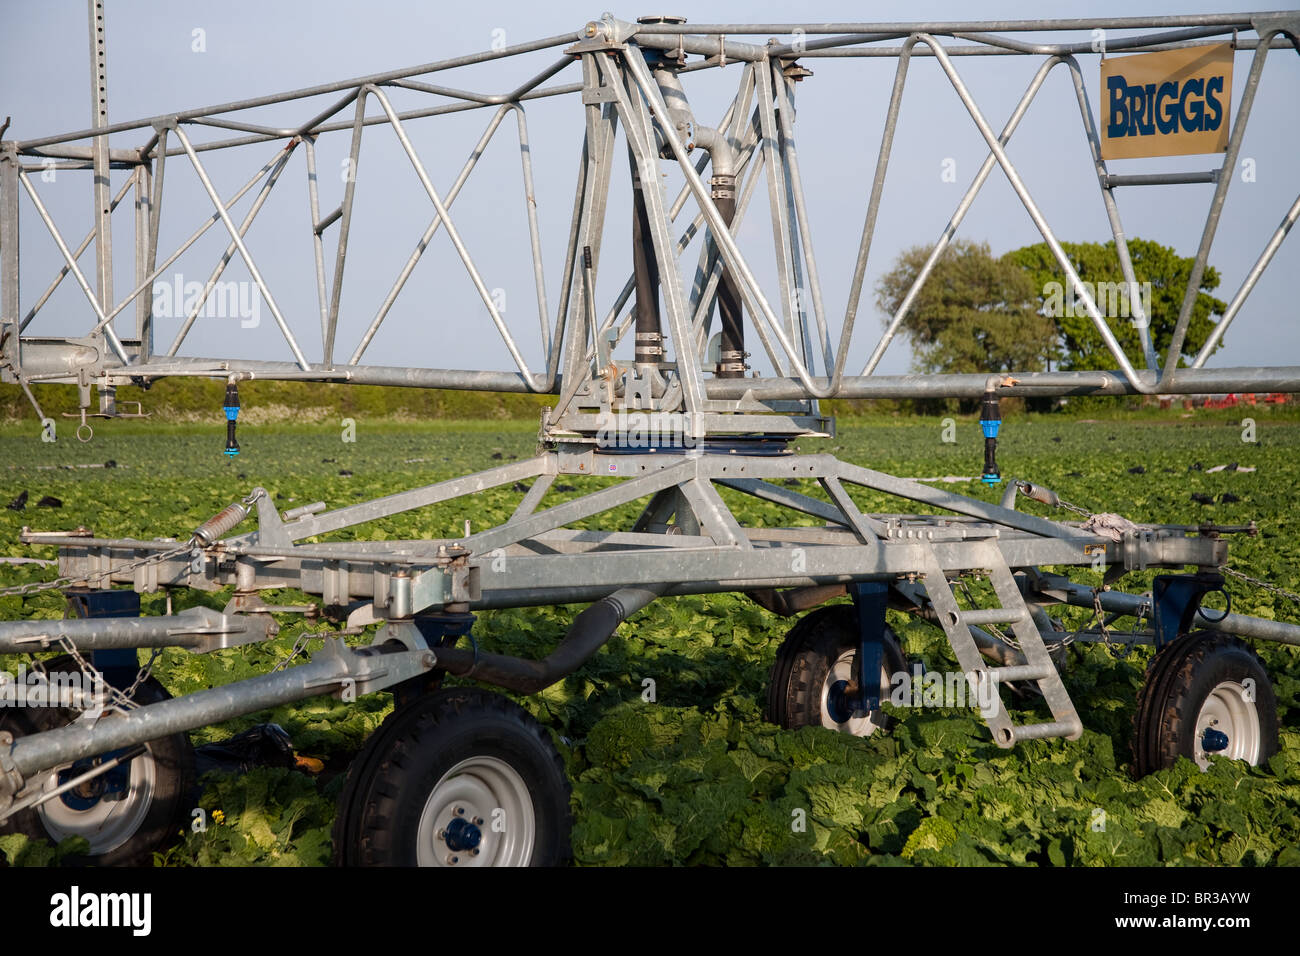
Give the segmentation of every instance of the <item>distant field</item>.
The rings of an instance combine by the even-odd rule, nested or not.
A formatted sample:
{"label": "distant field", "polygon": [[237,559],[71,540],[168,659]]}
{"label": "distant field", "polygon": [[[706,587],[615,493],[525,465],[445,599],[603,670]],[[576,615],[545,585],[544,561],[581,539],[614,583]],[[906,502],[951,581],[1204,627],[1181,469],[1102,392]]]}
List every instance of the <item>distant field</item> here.
{"label": "distant field", "polygon": [[[762,722],[762,702],[775,650],[789,624],[736,595],[662,600],[635,616],[578,674],[521,703],[556,734],[574,783],[574,858],[582,864],[790,864],[794,863],[1159,865],[1168,864],[1300,864],[1300,649],[1261,644],[1258,648],[1275,680],[1283,731],[1281,753],[1263,768],[1221,764],[1203,775],[1189,762],[1135,782],[1127,774],[1129,725],[1148,650],[1125,656],[1105,647],[1074,645],[1066,678],[1087,730],[1079,742],[1037,741],[1001,752],[973,710],[899,711],[896,732],[859,740],[819,729],[785,732]],[[52,549],[25,549],[15,541],[22,525],[53,530],[84,525],[105,536],[180,536],[258,484],[270,490],[282,508],[319,500],[338,506],[531,455],[537,438],[534,420],[392,422],[361,410],[356,416],[356,442],[345,444],[339,424],[241,426],[239,459],[226,460],[218,397],[207,424],[99,423],[93,443],[79,444],[61,422],[57,444],[42,443],[34,419],[0,426],[0,506],[27,490],[25,511],[0,509],[0,555],[53,557]],[[998,453],[1004,474],[1039,481],[1090,511],[1117,511],[1137,521],[1260,523],[1258,538],[1232,538],[1230,565],[1293,590],[1300,589],[1300,426],[1292,409],[1236,409],[1182,418],[1175,409],[1136,420],[1079,421],[1061,416],[1009,418]],[[169,865],[322,864],[329,860],[333,801],[350,757],[391,708],[390,694],[375,694],[348,706],[323,697],[192,733],[197,745],[272,719],[290,731],[298,751],[326,761],[320,777],[272,769],[206,779],[200,806],[224,813],[224,822],[182,837],[159,860]],[[916,477],[977,476],[983,449],[974,419],[958,419],[955,445],[943,443],[940,419],[873,417],[842,421],[838,438],[801,445],[877,469]],[[167,651],[155,670],[175,695],[263,672],[286,655],[302,632],[302,621],[283,615],[281,635],[272,643],[201,656]],[[466,518],[479,528],[508,517],[522,493],[507,488],[358,528],[362,538],[458,535]],[[481,615],[475,632],[484,649],[541,656],[560,638],[577,608],[510,609]],[[941,630],[897,617],[905,652],[936,668],[956,668]],[[1300,623],[1300,608],[1283,598],[1230,584],[1235,611]],[[61,599],[0,597],[0,620],[63,616]],[[790,522],[778,509],[723,492],[741,516],[752,523]],[[53,576],[49,567],[0,564],[0,587]],[[0,851],[19,862],[40,862],[49,856],[7,837]],[[901,505],[875,493],[854,493],[863,511],[897,510]],[[221,606],[228,595],[183,592],[175,604]],[[974,481],[944,486],[989,500],[1001,494]],[[1258,422],[1258,443],[1243,443],[1239,419],[1249,414]],[[1135,574],[1120,583],[1128,590],[1144,590],[1151,576]],[[657,702],[640,699],[645,676],[656,680]],[[163,596],[144,596],[145,613],[162,613]],[[628,505],[606,523],[630,522],[640,508]],[[588,478],[555,495],[560,500],[592,487]],[[808,815],[804,833],[790,828],[795,809]],[[1067,609],[1066,624],[1081,626],[1089,615]],[[1104,833],[1091,827],[1097,807],[1107,814]],[[59,509],[35,507],[45,494],[62,500]],[[1207,470],[1234,463],[1256,471]],[[304,600],[286,592],[275,603]]]}

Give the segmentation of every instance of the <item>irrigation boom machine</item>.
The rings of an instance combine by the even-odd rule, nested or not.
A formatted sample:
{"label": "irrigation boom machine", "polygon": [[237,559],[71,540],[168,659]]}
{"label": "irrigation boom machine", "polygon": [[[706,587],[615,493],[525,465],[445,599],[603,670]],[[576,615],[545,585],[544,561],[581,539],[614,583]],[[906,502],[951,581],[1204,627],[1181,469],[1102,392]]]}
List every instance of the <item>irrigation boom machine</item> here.
{"label": "irrigation boom machine", "polygon": [[[0,142],[0,375],[35,399],[32,383],[73,383],[81,389],[81,439],[92,416],[117,417],[116,386],[184,375],[224,379],[233,452],[240,381],[279,379],[551,394],[534,458],[331,510],[321,503],[284,512],[258,487],[181,539],[111,540],[86,531],[22,533],[25,544],[58,546],[58,578],[37,587],[65,589],[75,613],[64,620],[0,623],[0,653],[66,652],[47,671],[93,677],[107,693],[0,717],[0,812],[8,828],[87,838],[96,861],[138,861],[169,831],[189,774],[187,731],[294,700],[395,690],[400,705],[354,762],[339,810],[335,850],[343,863],[469,866],[558,862],[568,852],[569,788],[549,736],[508,699],[479,690],[439,687],[445,674],[530,693],[572,674],[628,617],[658,598],[737,591],[782,616],[808,612],[790,632],[773,666],[768,717],[786,726],[822,725],[862,736],[881,725],[881,697],[902,657],[885,611],[906,610],[942,628],[971,685],[994,690],[986,724],[999,747],[1084,731],[1055,659],[1065,637],[1047,609],[1075,604],[1099,615],[1072,640],[1105,640],[1107,619],[1134,617],[1132,639],[1158,648],[1139,702],[1134,752],[1139,772],[1215,754],[1260,763],[1278,746],[1270,679],[1240,637],[1300,643],[1300,626],[1201,609],[1203,596],[1223,588],[1229,528],[1136,525],[1114,515],[1063,515],[1057,494],[1028,480],[1003,480],[995,457],[1001,397],[1300,390],[1298,367],[1209,368],[1206,361],[1300,213],[1298,198],[1272,233],[1201,353],[1184,368],[1178,360],[1267,57],[1297,50],[1300,12],[1002,22],[692,25],[672,17],[591,20],[575,32],[405,69],[128,122],[108,121],[102,0],[91,0],[93,127],[66,134]],[[936,375],[874,374],[921,287],[994,170],[1007,179],[1114,358],[1114,370]],[[1070,98],[1127,281],[1135,283],[1115,190],[1209,182],[1214,191],[1174,334],[1163,358],[1139,321],[1143,363],[1132,363],[1008,155],[1007,145],[1052,70],[1068,73]],[[859,375],[846,366],[905,88],[914,67],[943,73],[987,147],[987,155]],[[1226,44],[1228,61],[1249,64],[1216,169],[1200,173],[1112,174],[1079,62],[1100,53],[1108,53],[1203,51]],[[897,63],[874,169],[866,162],[865,221],[838,334],[824,304],[795,141],[797,89],[810,98],[832,93],[802,81],[819,60],[883,57]],[[986,482],[1006,485],[999,505],[791,446],[834,431],[820,399],[954,397],[982,400]],[[514,364],[504,371],[369,365],[362,358],[435,233],[445,234],[482,302],[480,326],[499,335]],[[376,127],[396,138],[432,219],[347,361],[339,361],[340,303],[365,141]],[[206,298],[231,260],[241,260],[284,338],[284,359],[242,360],[177,354],[204,303],[195,301],[170,348],[154,342],[154,283],[209,227],[230,240],[203,289]],[[270,639],[278,629],[260,591],[289,586],[375,633],[365,648],[333,639],[307,663],[173,699],[138,666],[137,650],[177,646],[199,654]],[[454,204],[489,140],[515,128],[540,322],[527,343],[494,300],[483,256],[457,228]],[[244,235],[297,156],[306,172],[318,312],[305,318],[281,307]],[[538,99],[560,97],[585,121],[553,319],[549,309],[527,111]],[[519,482],[528,486],[510,520],[444,540],[331,541],[342,529]],[[559,646],[531,660],[480,651],[473,639],[474,613],[487,608],[583,604]],[[411,129],[474,109],[489,121],[449,189],[433,182]],[[32,179],[51,165],[93,177],[95,225],[79,246],[61,232]],[[963,83],[963,66],[984,55],[1025,59],[1028,88],[1000,128]],[[49,232],[64,264],[39,299],[19,298],[20,207],[25,231]],[[211,206],[175,252],[159,245],[161,217],[192,213],[165,201],[179,165],[192,171]],[[234,589],[225,608],[140,617],[139,593],[175,588]],[[349,138],[350,175],[338,208],[321,212],[315,167],[319,140]],[[63,279],[84,293],[86,335],[38,335],[42,307]],[[603,246],[613,180],[627,175],[630,164],[632,261],[611,261]],[[113,293],[113,210],[125,200],[134,211],[134,288],[118,302]],[[462,88],[458,73],[487,62],[537,61],[530,80],[493,94]],[[766,286],[736,237],[755,200],[769,212],[774,264]],[[724,489],[815,519],[812,527],[747,526],[727,506]],[[730,105],[712,127],[691,106],[695,74],[716,70],[736,83]],[[233,196],[220,194],[206,168],[216,154],[253,157],[254,176]],[[1038,690],[1039,717],[1014,723],[997,690],[1009,683]],[[955,579],[972,572],[989,576],[995,606],[959,602]],[[547,494],[567,475],[608,478],[595,491],[556,504]],[[1126,573],[1161,568],[1150,592],[1132,596],[1108,587]],[[896,496],[898,514],[863,514],[852,488]],[[634,502],[642,507],[633,524],[590,530],[601,515]],[[1059,571],[1104,566],[1106,588],[1080,586]],[[598,291],[600,268],[628,275],[616,296]],[[665,192],[663,168],[680,172],[680,194]],[[750,368],[759,348],[771,372]]]}

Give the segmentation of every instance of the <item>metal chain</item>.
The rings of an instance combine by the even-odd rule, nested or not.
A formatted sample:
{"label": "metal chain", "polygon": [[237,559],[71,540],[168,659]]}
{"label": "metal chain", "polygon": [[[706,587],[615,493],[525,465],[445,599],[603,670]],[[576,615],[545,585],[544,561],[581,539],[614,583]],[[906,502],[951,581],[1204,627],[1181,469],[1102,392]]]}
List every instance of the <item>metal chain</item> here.
{"label": "metal chain", "polygon": [[[66,638],[59,638],[57,642],[66,655],[70,657],[84,675],[90,679],[93,686],[108,687],[113,706],[122,709],[130,709],[138,706],[133,699],[140,686],[150,677],[153,665],[161,653],[161,649],[154,649],[147,663],[139,669],[133,682],[124,691],[112,687],[104,679],[102,673],[79,652],[73,642]],[[0,590],[0,596],[27,595],[56,589],[81,581],[94,582],[110,575],[124,573],[186,553],[192,549],[195,540],[191,539],[186,544],[149,555],[142,559],[113,567],[86,578],[67,576],[44,582],[36,582]],[[45,669],[38,665],[43,674]]]}
{"label": "metal chain", "polygon": [[1227,567],[1220,568],[1223,574],[1253,585],[1265,590],[1282,596],[1296,603],[1300,603],[1300,595],[1276,585],[1260,579],[1252,577],[1241,572]]}
{"label": "metal chain", "polygon": [[[132,683],[124,691],[111,686],[99,670],[81,654],[71,640],[59,637],[58,642],[60,647],[73,661],[85,676],[90,679],[92,686],[107,688],[112,707],[121,710],[135,709],[139,706],[133,699],[140,686],[151,676],[153,666],[162,651],[161,647],[153,649],[149,659],[138,671]],[[37,662],[36,667],[42,674],[46,673],[43,663]],[[101,711],[108,710],[108,701]]]}
{"label": "metal chain", "polygon": [[[1227,566],[1219,567],[1220,572],[1225,575],[1283,597],[1295,603],[1300,604],[1300,594],[1286,589],[1267,581],[1251,576]],[[1093,518],[1094,514],[1085,509],[1057,497],[1059,506],[1086,518]]]}
{"label": "metal chain", "polygon": [[[113,574],[120,574],[190,552],[200,543],[197,536],[191,536],[185,543],[173,548],[152,554],[136,561],[110,568],[83,579],[72,576],[65,576],[44,582],[36,582],[0,589],[0,597],[21,596],[57,589],[82,580],[96,581]],[[266,493],[264,489],[256,488],[241,500],[246,509],[253,507]]]}
{"label": "metal chain", "polygon": [[23,596],[61,588],[79,581],[97,581],[114,574],[119,574],[136,570],[147,565],[163,561],[191,551],[195,540],[191,539],[186,544],[149,555],[137,561],[115,566],[85,578],[66,576],[43,582],[36,582],[0,589],[0,597]]}
{"label": "metal chain", "polygon": [[135,678],[128,688],[120,692],[115,692],[115,695],[134,705],[134,696],[139,687],[150,677],[154,663],[161,654],[163,648],[154,648],[151,652],[149,660],[139,669]]}
{"label": "metal chain", "polygon": [[304,631],[298,638],[287,656],[275,665],[272,669],[272,673],[285,669],[291,663],[302,653],[305,651],[310,641],[320,635],[310,631]]}
{"label": "metal chain", "polygon": [[[80,581],[95,582],[115,574],[123,574],[191,552],[199,544],[197,536],[191,536],[184,544],[149,555],[141,559],[112,567],[85,578],[66,576],[43,582],[36,582],[0,589],[0,597],[29,595],[62,588]],[[134,697],[141,685],[150,678],[154,664],[162,652],[162,648],[154,648],[147,662],[141,666],[132,682],[127,688],[120,690],[111,686],[96,667],[81,654],[71,640],[63,637],[57,639],[60,647],[92,682],[93,686],[108,688],[113,705],[120,709],[137,708]],[[297,643],[287,659],[275,667],[279,670],[293,660],[305,647],[310,635],[306,635]],[[256,489],[243,499],[245,507],[252,507],[265,492],[260,489]],[[36,662],[37,669],[44,675],[45,671],[42,662]]]}
{"label": "metal chain", "polygon": [[1105,615],[1100,600],[1101,589],[1093,588],[1093,616],[1084,626],[1076,630],[1069,638],[1069,642],[1073,643],[1081,633],[1092,628],[1094,624],[1098,624],[1103,641],[1108,648],[1112,645],[1109,632],[1105,622]]}
{"label": "metal chain", "polygon": [[1081,507],[1068,502],[1058,497],[1058,503],[1060,507],[1086,518],[1093,518],[1095,514]]}

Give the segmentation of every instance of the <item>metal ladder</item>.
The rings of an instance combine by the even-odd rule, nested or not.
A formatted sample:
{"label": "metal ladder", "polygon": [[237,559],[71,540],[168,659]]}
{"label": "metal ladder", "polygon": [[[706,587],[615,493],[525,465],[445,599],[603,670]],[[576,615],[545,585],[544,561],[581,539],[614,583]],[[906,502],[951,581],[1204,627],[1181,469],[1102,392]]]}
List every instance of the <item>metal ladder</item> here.
{"label": "metal ladder", "polygon": [[[926,592],[963,671],[981,681],[995,681],[991,702],[996,710],[983,715],[998,747],[1009,748],[1024,740],[1054,737],[1077,739],[1082,735],[1082,723],[995,539],[970,543],[974,551],[971,567],[987,570],[1001,606],[996,608],[961,610],[943,568],[932,546],[925,542],[925,580]],[[1012,724],[996,685],[1012,681],[1035,682],[1054,715],[1052,721],[1019,725]],[[990,666],[980,652],[969,630],[970,625],[1010,624],[1026,663],[1014,666]]]}

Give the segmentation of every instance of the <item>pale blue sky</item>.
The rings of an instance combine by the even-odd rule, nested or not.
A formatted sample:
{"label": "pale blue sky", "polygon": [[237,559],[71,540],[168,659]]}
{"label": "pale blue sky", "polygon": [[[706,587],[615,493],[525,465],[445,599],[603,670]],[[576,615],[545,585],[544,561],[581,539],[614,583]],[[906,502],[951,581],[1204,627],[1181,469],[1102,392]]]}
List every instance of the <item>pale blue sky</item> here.
{"label": "pale blue sky", "polygon": [[[511,44],[579,29],[603,10],[570,2],[446,4],[387,1],[151,3],[108,0],[110,120],[119,121],[317,84],[487,49],[497,37]],[[892,59],[807,60],[815,75],[800,85],[798,140],[813,233],[833,335],[838,335],[895,64]],[[871,286],[904,246],[934,242],[987,151],[935,62],[914,62],[891,163],[849,370],[856,374],[882,327]],[[88,127],[90,100],[84,1],[13,5],[0,38],[0,116],[13,116],[8,138],[24,139]],[[1242,152],[1254,161],[1255,183],[1235,179],[1210,261],[1224,275],[1218,296],[1229,300],[1300,187],[1300,132],[1295,122],[1300,60],[1290,49],[1271,52]],[[363,148],[336,360],[346,360],[433,212],[390,132],[371,127]],[[365,358],[370,363],[511,369],[507,354],[443,232],[436,240]],[[507,314],[535,368],[540,354],[514,125],[506,121],[453,210],[453,218],[490,287],[506,289]],[[1067,73],[1055,71],[1008,149],[1031,192],[1063,241],[1103,241],[1110,236]],[[664,8],[696,22],[989,19],[1220,12],[1254,7],[1206,0],[1078,3],[782,3],[676,3]],[[246,240],[310,359],[320,355],[319,324],[302,155],[294,157]],[[551,319],[557,302],[582,125],[578,99],[568,96],[527,106]],[[1292,236],[1258,286],[1212,364],[1300,364],[1293,278],[1300,270],[1300,246]],[[1213,186],[1122,189],[1119,196],[1126,232],[1194,253]],[[1004,251],[1039,240],[1038,234],[1001,173],[995,170],[959,234]],[[959,58],[956,65],[995,128],[999,129],[1040,63],[1036,57]],[[438,188],[444,192],[488,119],[487,110],[413,123],[411,133]],[[289,359],[282,339],[264,308],[258,329],[227,319],[202,319],[182,353]],[[212,211],[183,158],[171,158],[162,247],[168,252]],[[90,226],[89,177],[64,172],[38,189],[72,246]],[[630,269],[625,165],[618,164],[600,290],[607,303]],[[24,196],[23,308],[42,291],[62,260]],[[501,92],[558,58],[558,49],[467,71],[453,81],[484,92]],[[771,300],[776,298],[766,194],[758,192],[740,238]],[[228,195],[276,152],[270,143],[204,156],[220,192]],[[688,75],[684,82],[702,122],[714,123],[741,77],[739,68]],[[94,321],[80,292],[68,280],[29,332],[83,333]],[[338,205],[348,133],[321,139],[321,209]],[[169,272],[203,282],[229,237],[217,227]],[[114,217],[118,298],[131,289],[131,216],[124,207]],[[1218,156],[1113,162],[1118,172],[1213,168]],[[281,109],[274,121],[290,125],[312,116],[314,101]],[[906,371],[911,357],[902,342],[887,355],[881,372]],[[1098,100],[1097,60],[1083,61],[1094,116]],[[1233,116],[1250,59],[1236,55]],[[165,350],[178,323],[159,319],[158,347]],[[941,181],[944,160],[956,161],[956,184]],[[137,131],[113,139],[114,147],[142,144]],[[649,10],[628,6],[612,12],[628,21]],[[420,103],[414,94],[394,94],[399,110]],[[326,233],[326,262],[332,271],[335,228]],[[193,30],[202,29],[207,50],[194,53]],[[579,70],[572,66],[551,82],[574,82]],[[225,278],[247,278],[242,265],[233,263]],[[130,335],[133,309],[116,326]]]}

